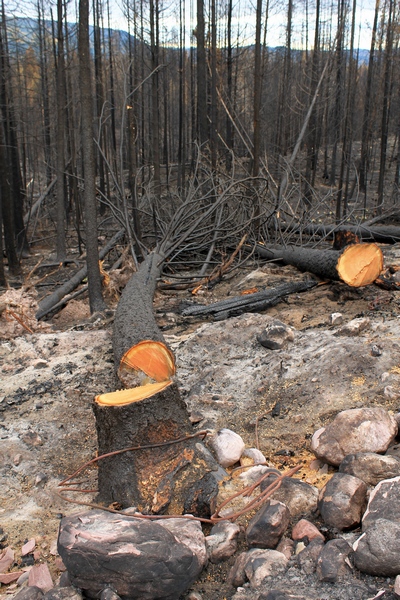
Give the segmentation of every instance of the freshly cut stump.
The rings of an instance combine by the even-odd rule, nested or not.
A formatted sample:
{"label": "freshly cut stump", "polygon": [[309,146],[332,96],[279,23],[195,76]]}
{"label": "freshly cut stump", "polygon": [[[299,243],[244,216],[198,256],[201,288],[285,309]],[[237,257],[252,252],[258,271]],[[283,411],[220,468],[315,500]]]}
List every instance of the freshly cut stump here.
{"label": "freshly cut stump", "polygon": [[[194,432],[185,404],[173,379],[175,364],[173,353],[166,345],[154,317],[152,303],[155,286],[162,265],[162,255],[150,255],[128,283],[121,297],[115,317],[113,346],[118,385],[131,388],[120,391],[102,394],[96,398],[93,406],[96,422],[99,455],[113,453],[99,461],[98,477],[99,501],[107,505],[115,504],[124,508],[134,506],[144,513],[192,514],[207,517],[214,511],[218,490],[217,463],[198,437],[192,437]],[[114,453],[125,448],[137,448],[121,453]]]}

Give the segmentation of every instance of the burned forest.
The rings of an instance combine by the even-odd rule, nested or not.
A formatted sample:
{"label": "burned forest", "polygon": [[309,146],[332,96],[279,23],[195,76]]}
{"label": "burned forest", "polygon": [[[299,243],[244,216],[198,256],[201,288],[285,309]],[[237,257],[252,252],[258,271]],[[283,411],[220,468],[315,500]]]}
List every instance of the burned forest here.
{"label": "burned forest", "polygon": [[367,8],[359,2],[223,2],[143,1],[55,3],[24,1],[24,5],[1,5],[0,47],[0,600],[394,600],[400,597],[400,276],[399,5],[393,0],[377,1]]}

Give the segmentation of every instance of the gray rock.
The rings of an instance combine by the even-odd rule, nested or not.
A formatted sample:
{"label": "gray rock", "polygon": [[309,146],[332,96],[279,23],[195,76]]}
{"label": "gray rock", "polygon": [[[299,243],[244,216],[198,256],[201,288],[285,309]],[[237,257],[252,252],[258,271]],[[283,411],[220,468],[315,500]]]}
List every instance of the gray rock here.
{"label": "gray rock", "polygon": [[367,317],[362,317],[360,318],[356,318],[350,321],[346,324],[339,328],[333,335],[350,336],[357,336],[363,331],[370,327],[370,319]]}
{"label": "gray rock", "polygon": [[59,587],[57,586],[48,591],[44,596],[43,600],[82,600],[83,596],[80,590],[79,590],[74,587]]}
{"label": "gray rock", "polygon": [[221,429],[212,437],[210,443],[215,453],[218,462],[223,468],[228,467],[238,462],[245,447],[244,442],[240,435],[229,429]]}
{"label": "gray rock", "polygon": [[276,548],[280,539],[285,532],[290,522],[290,513],[287,507],[282,503],[275,500],[271,500],[262,508],[256,514],[250,521],[246,531],[246,538],[250,547],[265,548]]}
{"label": "gray rock", "polygon": [[291,538],[283,537],[276,548],[276,550],[284,554],[288,560],[290,559],[293,553],[294,546],[294,542]]}
{"label": "gray rock", "polygon": [[320,538],[314,538],[302,551],[296,555],[296,562],[300,568],[305,574],[309,575],[315,572],[317,566],[317,562],[321,552],[324,547],[324,541]]}
{"label": "gray rock", "polygon": [[376,408],[363,408],[351,409],[340,412],[328,426],[320,429],[314,433],[311,443],[311,448],[317,457],[333,465],[338,466],[348,454],[363,452],[373,452],[382,453],[386,451],[396,436],[398,428],[395,420],[384,408],[378,407]]}
{"label": "gray rock", "polygon": [[68,571],[71,583],[85,592],[88,596],[97,595],[98,591],[111,586],[119,596],[139,600],[152,600],[156,599],[175,600],[192,584],[201,571],[202,566],[194,552],[186,545],[178,541],[172,533],[157,523],[146,520],[95,510],[62,519],[58,540],[58,551]]}
{"label": "gray rock", "polygon": [[22,589],[14,596],[13,595],[13,600],[43,600],[44,594],[42,590],[36,586],[29,586]]}
{"label": "gray rock", "polygon": [[100,600],[120,600],[120,597],[112,588],[108,587],[103,590],[102,591],[100,595]]}
{"label": "gray rock", "polygon": [[245,572],[246,576],[249,581],[252,588],[258,588],[267,577],[275,576],[286,570],[288,560],[283,554],[275,550],[269,549],[265,550],[260,550],[257,555],[252,555],[246,563],[245,568]]}
{"label": "gray rock", "polygon": [[304,596],[281,590],[271,590],[264,594],[264,593],[259,596],[258,600],[310,600]]}
{"label": "gray rock", "polygon": [[370,495],[367,507],[362,520],[362,529],[365,530],[378,519],[383,519],[394,522],[400,523],[400,477],[394,477],[396,478],[381,481],[372,491]]}
{"label": "gray rock", "polygon": [[200,565],[203,569],[207,562],[207,554],[205,542],[205,539],[200,522],[194,519],[188,518],[170,518],[155,520],[153,522],[163,527],[172,533],[179,542],[185,545],[196,555]]}
{"label": "gray rock", "polygon": [[[298,479],[287,477],[282,480],[280,487],[270,497],[285,504],[288,508],[292,517],[298,517],[316,511],[318,502],[318,490],[317,488]],[[260,485],[261,489],[265,489],[264,482]],[[273,481],[267,478],[268,485]]]}
{"label": "gray rock", "polygon": [[354,564],[362,572],[377,576],[385,576],[393,577],[400,573],[400,523],[390,521],[383,519],[378,519],[373,522],[353,545],[354,553]]}
{"label": "gray rock", "polygon": [[348,576],[352,570],[352,566],[348,557],[353,554],[353,548],[343,539],[334,539],[327,542],[323,548],[319,556],[317,566],[317,575],[320,581],[329,582],[333,583]]}
{"label": "gray rock", "polygon": [[237,551],[237,540],[240,530],[239,526],[237,524],[226,521],[222,521],[211,528],[210,536],[205,537],[207,555],[211,563],[217,563],[225,560],[232,556]]}
{"label": "gray rock", "polygon": [[325,523],[330,526],[341,530],[353,527],[361,522],[362,514],[366,505],[366,499],[367,487],[365,483],[359,479],[350,475],[343,473],[335,473],[332,477],[322,489],[320,493],[318,505],[321,515]]}
{"label": "gray rock", "polygon": [[350,474],[364,481],[367,485],[374,486],[381,481],[385,479],[389,479],[400,475],[400,460],[393,456],[381,455],[376,453],[369,452],[363,453],[350,454],[345,457],[339,467],[339,472]]}
{"label": "gray rock", "polygon": [[263,346],[269,349],[274,350],[280,349],[286,347],[289,342],[293,342],[294,338],[294,333],[293,329],[277,319],[274,319],[266,325],[264,330],[257,336],[257,341]]}

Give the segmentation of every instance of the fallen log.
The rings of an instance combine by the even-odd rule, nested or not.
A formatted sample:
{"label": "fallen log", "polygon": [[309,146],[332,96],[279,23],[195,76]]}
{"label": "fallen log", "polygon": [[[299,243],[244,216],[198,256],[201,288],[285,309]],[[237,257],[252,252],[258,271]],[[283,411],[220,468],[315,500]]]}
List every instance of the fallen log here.
{"label": "fallen log", "polygon": [[216,320],[221,320],[248,312],[256,312],[265,310],[277,304],[284,298],[290,294],[306,291],[318,285],[318,282],[310,279],[305,281],[284,283],[277,287],[250,294],[234,297],[208,305],[193,305],[186,308],[182,311],[182,316],[202,316],[213,315]]}
{"label": "fallen log", "polygon": [[325,280],[341,280],[353,287],[361,287],[373,283],[379,276],[383,268],[383,253],[376,244],[353,244],[340,251],[325,249],[316,249],[298,246],[267,246],[257,245],[256,251],[265,258],[272,260],[278,260],[296,267],[301,270],[310,272]]}
{"label": "fallen log", "polygon": [[[153,296],[163,260],[162,254],[151,253],[131,278],[123,291],[115,316],[113,338],[115,369],[119,386],[135,385],[135,377],[144,379],[140,387],[98,396],[93,404],[98,440],[98,451],[100,455],[111,453],[117,450],[141,446],[140,450],[109,456],[98,462],[98,501],[107,504],[116,503],[123,507],[136,506],[141,512],[157,514],[167,513],[176,514],[189,513],[208,518],[213,511],[218,490],[217,475],[218,466],[210,453],[193,434],[193,430],[185,404],[172,377],[174,370],[171,366],[171,352],[166,346],[153,314]],[[164,380],[166,387],[153,393],[154,389],[158,390]]]}
{"label": "fallen log", "polygon": [[361,241],[368,242],[372,241],[373,242],[389,244],[393,244],[400,241],[400,227],[396,226],[383,225],[379,226],[353,225],[346,224],[338,226],[339,225],[330,225],[310,224],[304,227],[297,227],[291,230],[292,231],[308,235],[312,235],[325,238],[332,238],[335,232],[343,230],[348,231],[358,236]]}
{"label": "fallen log", "polygon": [[[66,282],[60,286],[51,294],[39,302],[36,318],[38,320],[42,319],[46,316],[54,311],[60,310],[64,305],[61,301],[66,296],[72,292],[82,281],[87,275],[87,266],[85,265]],[[99,259],[102,260],[115,245],[124,234],[124,230],[119,230],[109,241],[104,248],[101,249],[99,253]]]}

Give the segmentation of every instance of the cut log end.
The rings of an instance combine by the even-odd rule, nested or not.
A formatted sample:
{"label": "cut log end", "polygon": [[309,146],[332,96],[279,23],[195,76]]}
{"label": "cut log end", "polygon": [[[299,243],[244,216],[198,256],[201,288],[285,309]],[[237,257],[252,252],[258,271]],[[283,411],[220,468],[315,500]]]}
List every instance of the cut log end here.
{"label": "cut log end", "polygon": [[366,286],[374,282],[379,276],[383,269],[383,253],[377,245],[373,244],[355,244],[347,247],[340,256],[337,263],[337,271],[341,280],[352,287],[359,287]]}
{"label": "cut log end", "polygon": [[95,400],[99,405],[110,406],[125,406],[131,403],[138,402],[154,395],[163,390],[172,383],[172,378],[176,371],[174,357],[171,351],[161,342],[149,340],[143,340],[128,350],[121,359],[118,374],[119,379],[126,389],[108,393],[97,396]]}

